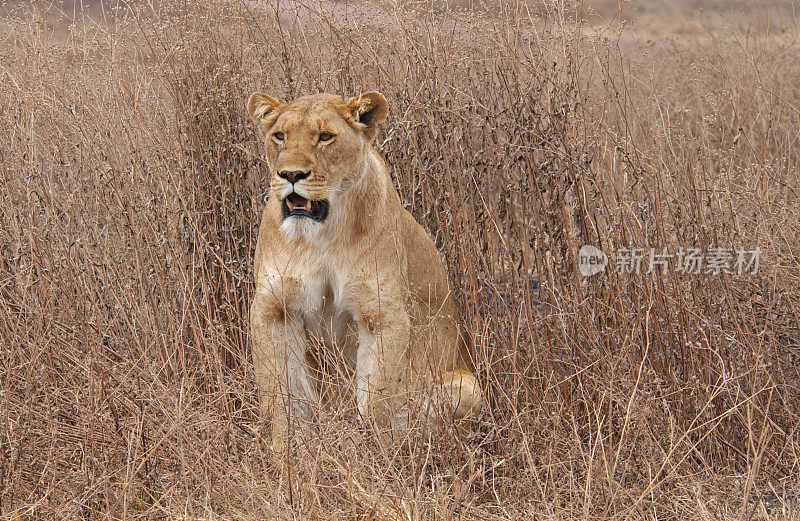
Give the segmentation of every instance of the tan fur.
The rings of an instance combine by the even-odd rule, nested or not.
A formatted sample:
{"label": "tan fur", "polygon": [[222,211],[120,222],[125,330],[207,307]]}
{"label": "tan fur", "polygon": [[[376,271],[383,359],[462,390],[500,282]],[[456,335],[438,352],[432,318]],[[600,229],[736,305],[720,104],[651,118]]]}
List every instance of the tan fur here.
{"label": "tan fur", "polygon": [[[339,357],[354,370],[356,399],[360,416],[373,420],[378,429],[392,428],[407,390],[445,390],[445,400],[456,418],[474,417],[481,409],[481,396],[448,285],[444,265],[429,236],[402,206],[385,164],[370,143],[389,110],[381,93],[369,92],[346,101],[337,96],[322,94],[300,98],[287,104],[257,92],[248,100],[248,111],[264,141],[271,183],[270,195],[262,217],[255,257],[256,294],[251,309],[254,363],[263,405],[272,422],[272,448],[280,453],[285,446],[286,435],[293,421],[308,419],[321,398],[316,360],[322,355]],[[292,191],[292,185],[276,172],[294,169],[311,172],[310,176],[296,183],[294,189],[310,200],[330,200],[328,218],[320,223],[301,217],[282,217],[282,200]],[[312,338],[321,338],[323,353],[308,357]],[[322,132],[335,136],[329,143],[318,142]]]}

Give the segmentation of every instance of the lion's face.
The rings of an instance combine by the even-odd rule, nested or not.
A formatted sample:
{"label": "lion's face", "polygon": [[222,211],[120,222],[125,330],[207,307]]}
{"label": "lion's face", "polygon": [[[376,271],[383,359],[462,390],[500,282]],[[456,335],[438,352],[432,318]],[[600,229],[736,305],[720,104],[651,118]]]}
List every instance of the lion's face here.
{"label": "lion's face", "polygon": [[280,201],[283,222],[281,228],[290,234],[297,232],[305,234],[319,228],[335,209],[337,197],[352,186],[366,171],[369,144],[388,111],[386,99],[378,92],[368,92],[345,102],[341,97],[324,94],[303,97],[285,104],[269,96],[259,93],[252,94],[248,102],[248,112],[263,136],[271,178],[270,183],[271,196]]}

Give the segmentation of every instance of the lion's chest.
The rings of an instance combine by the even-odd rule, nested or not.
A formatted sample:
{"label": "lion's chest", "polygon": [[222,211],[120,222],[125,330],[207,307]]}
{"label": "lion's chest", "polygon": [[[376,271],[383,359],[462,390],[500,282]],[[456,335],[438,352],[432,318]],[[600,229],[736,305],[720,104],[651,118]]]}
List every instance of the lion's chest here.
{"label": "lion's chest", "polygon": [[323,347],[327,350],[342,353],[348,358],[354,356],[355,350],[356,327],[352,315],[342,294],[342,285],[339,280],[327,274],[320,273],[310,277],[306,277],[301,286],[298,302],[298,310],[302,320],[310,347]]}

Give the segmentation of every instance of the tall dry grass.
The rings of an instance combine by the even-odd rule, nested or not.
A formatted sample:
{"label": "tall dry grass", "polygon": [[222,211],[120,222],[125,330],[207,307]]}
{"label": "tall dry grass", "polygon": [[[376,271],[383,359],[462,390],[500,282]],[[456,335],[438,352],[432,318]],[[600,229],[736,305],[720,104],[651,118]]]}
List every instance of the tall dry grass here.
{"label": "tall dry grass", "polygon": [[[798,30],[788,21],[781,33],[708,32],[696,40],[644,44],[622,53],[614,25],[592,32],[580,19],[582,5],[554,2],[534,7],[512,4],[454,12],[435,5],[407,5],[167,0],[160,2],[108,2],[87,12],[62,4],[5,6],[0,62],[0,430],[0,516],[11,519],[641,519],[797,519],[799,443],[800,252]],[[255,440],[264,425],[257,409],[247,327],[254,242],[267,179],[255,133],[246,120],[244,101],[257,89],[285,99],[322,90],[349,96],[375,87],[390,101],[390,117],[375,142],[390,166],[403,201],[433,237],[445,260],[466,326],[475,340],[475,360],[487,403],[478,434],[466,439],[435,436],[401,452],[382,451],[351,417],[333,412],[292,456],[296,487],[288,487]],[[576,248],[586,242],[611,253],[621,247],[759,247],[762,252],[758,275],[603,274],[585,280],[575,269]]]}

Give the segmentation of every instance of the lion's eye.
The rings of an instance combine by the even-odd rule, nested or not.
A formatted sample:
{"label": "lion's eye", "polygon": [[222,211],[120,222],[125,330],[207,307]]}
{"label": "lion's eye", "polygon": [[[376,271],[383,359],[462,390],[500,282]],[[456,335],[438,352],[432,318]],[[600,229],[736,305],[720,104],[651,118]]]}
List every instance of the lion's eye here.
{"label": "lion's eye", "polygon": [[335,136],[331,133],[327,132],[323,132],[319,134],[319,142],[322,143],[326,143],[331,141],[334,137]]}
{"label": "lion's eye", "polygon": [[278,142],[282,142],[284,139],[284,134],[281,132],[275,132],[273,135],[273,139],[274,139]]}

